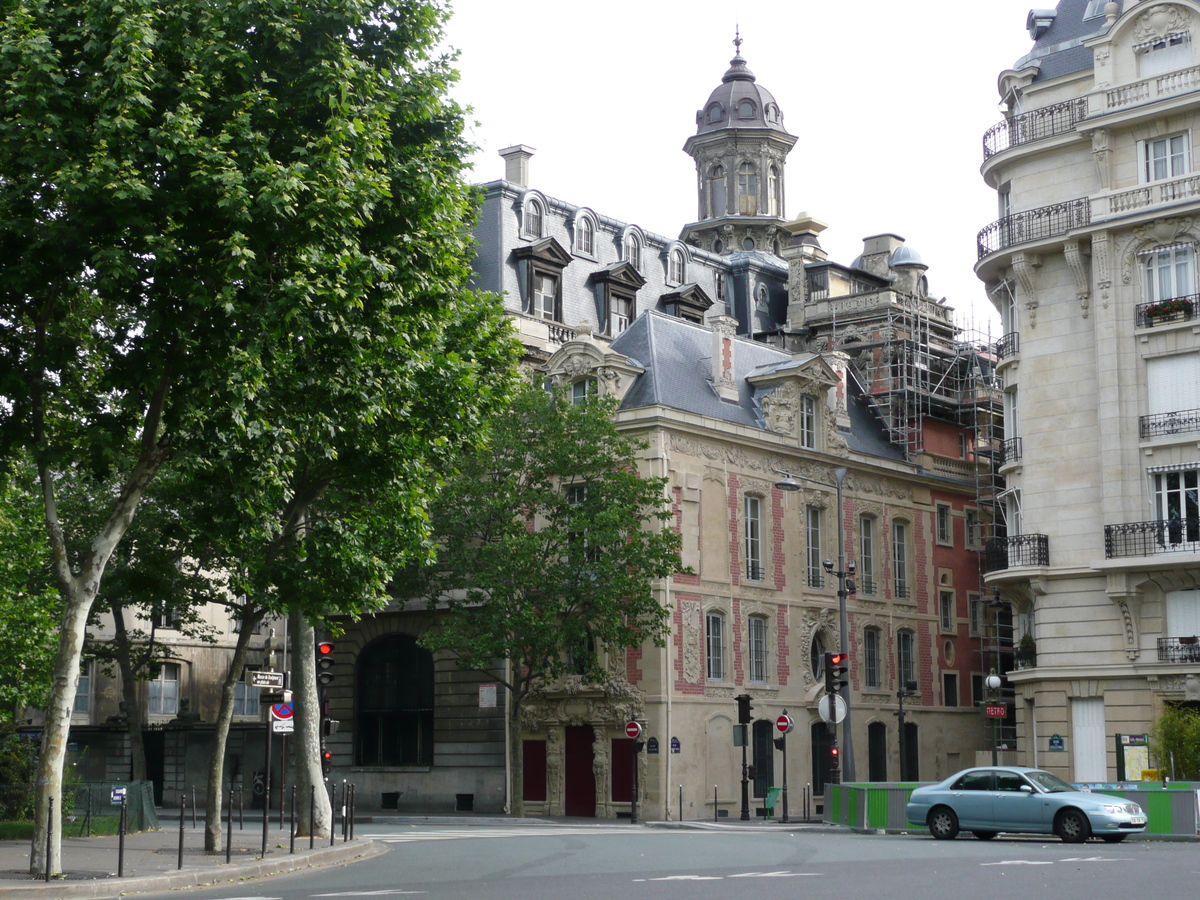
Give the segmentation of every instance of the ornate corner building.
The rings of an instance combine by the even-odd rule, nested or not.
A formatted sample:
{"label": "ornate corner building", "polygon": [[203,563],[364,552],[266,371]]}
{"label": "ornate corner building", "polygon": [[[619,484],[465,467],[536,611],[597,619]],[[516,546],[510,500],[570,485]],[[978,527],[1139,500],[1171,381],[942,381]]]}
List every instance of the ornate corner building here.
{"label": "ornate corner building", "polygon": [[1200,185],[1193,142],[1200,115],[1200,3],[1063,0],[1052,10],[1033,10],[1027,22],[1033,50],[998,78],[1005,118],[983,136],[983,178],[998,193],[999,219],[979,231],[977,273],[1004,319],[997,370],[1004,390],[1003,490],[998,525],[987,547],[987,578],[1011,605],[1030,651],[1022,669],[1012,673],[1021,760],[1081,782],[1110,782],[1120,773],[1119,734],[1145,734],[1163,703],[1200,702],[1200,499],[1200,303],[1196,259],[1200,233]]}

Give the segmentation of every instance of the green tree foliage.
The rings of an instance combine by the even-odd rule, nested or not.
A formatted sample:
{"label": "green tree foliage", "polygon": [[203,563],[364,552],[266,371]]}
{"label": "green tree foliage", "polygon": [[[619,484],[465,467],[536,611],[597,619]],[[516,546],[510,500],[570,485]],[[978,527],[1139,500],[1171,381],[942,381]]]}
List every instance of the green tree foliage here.
{"label": "green tree foliage", "polygon": [[1167,705],[1152,726],[1151,737],[1151,751],[1161,773],[1181,781],[1200,781],[1200,711],[1195,706],[1181,705]]}
{"label": "green tree foliage", "polygon": [[[313,617],[330,608],[356,615],[378,603],[395,566],[429,552],[426,502],[456,453],[471,443],[484,413],[506,397],[513,348],[499,305],[468,292],[470,195],[462,180],[462,115],[444,94],[454,72],[446,59],[432,57],[444,10],[431,0],[223,0],[169,4],[155,0],[8,0],[0,11],[0,454],[30,447],[39,470],[51,556],[65,607],[39,773],[43,794],[58,789],[86,621],[110,559],[163,465],[180,466],[200,492],[223,492],[227,546],[257,548],[246,575],[263,603],[296,608]],[[59,515],[60,494],[74,469],[101,484],[93,531]],[[59,821],[47,822],[40,799],[30,870],[59,872]],[[298,729],[315,734],[314,711],[299,710]]]}
{"label": "green tree foliage", "polygon": [[421,640],[431,649],[452,651],[460,667],[484,672],[508,688],[514,765],[513,797],[521,801],[519,707],[532,689],[571,672],[602,688],[607,679],[606,661],[622,666],[626,648],[653,642],[660,645],[668,628],[667,613],[653,589],[653,582],[680,569],[679,536],[671,527],[664,479],[639,476],[638,457],[642,445],[617,430],[611,397],[574,405],[563,391],[551,394],[535,381],[525,385],[511,408],[494,421],[487,449],[463,457],[434,508],[434,529],[440,540],[439,560],[409,590],[440,599],[445,608],[438,627]]}

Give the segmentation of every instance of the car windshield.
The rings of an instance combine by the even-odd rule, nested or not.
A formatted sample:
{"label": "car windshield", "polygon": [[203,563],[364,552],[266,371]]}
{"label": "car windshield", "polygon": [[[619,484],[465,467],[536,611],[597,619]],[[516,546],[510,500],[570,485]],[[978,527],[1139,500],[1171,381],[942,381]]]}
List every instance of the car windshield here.
{"label": "car windshield", "polygon": [[1065,782],[1056,776],[1046,771],[1035,770],[1023,773],[1026,777],[1043,791],[1051,793],[1076,791],[1075,787]]}

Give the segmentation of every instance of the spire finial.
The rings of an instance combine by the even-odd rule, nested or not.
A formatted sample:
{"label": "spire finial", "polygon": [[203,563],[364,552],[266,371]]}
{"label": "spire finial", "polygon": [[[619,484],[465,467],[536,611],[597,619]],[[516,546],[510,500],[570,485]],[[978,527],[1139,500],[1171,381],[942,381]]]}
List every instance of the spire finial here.
{"label": "spire finial", "polygon": [[739,25],[735,23],[735,38],[733,42],[735,49],[735,55],[740,55],[740,47],[742,43],[742,39],[740,37],[740,29]]}

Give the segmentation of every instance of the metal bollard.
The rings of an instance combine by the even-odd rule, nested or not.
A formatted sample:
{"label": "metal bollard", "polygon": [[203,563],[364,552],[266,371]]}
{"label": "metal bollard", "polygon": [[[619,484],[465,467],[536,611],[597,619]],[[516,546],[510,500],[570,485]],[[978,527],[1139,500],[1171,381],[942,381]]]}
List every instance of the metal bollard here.
{"label": "metal bollard", "polygon": [[312,850],[314,846],[315,832],[315,785],[310,785],[310,799],[309,826],[310,833],[309,838],[309,849]]}
{"label": "metal bollard", "polygon": [[194,783],[191,787],[192,824],[192,828],[197,829],[196,807],[197,808],[195,791],[195,787]]}
{"label": "metal bollard", "polygon": [[714,822],[718,822],[718,810],[717,806],[718,802],[718,794],[717,785],[714,785]]}
{"label": "metal bollard", "polygon": [[330,802],[331,810],[330,833],[330,847],[334,846],[336,837],[336,830],[334,826],[336,821],[336,784],[330,782]]}
{"label": "metal bollard", "polygon": [[344,844],[348,839],[347,807],[348,797],[348,786],[347,781],[343,778],[342,787],[342,798],[340,811],[341,813],[341,830]]}
{"label": "metal bollard", "polygon": [[352,842],[354,839],[354,814],[356,802],[356,785],[352,783],[351,788],[350,814],[349,827],[349,837]]}
{"label": "metal bollard", "polygon": [[177,868],[182,870],[183,864],[184,836],[185,820],[185,816],[187,804],[187,793],[180,791],[180,812],[179,827],[178,850],[178,863]]}
{"label": "metal bollard", "polygon": [[124,858],[125,838],[127,827],[127,804],[126,797],[122,795],[119,816],[118,845],[118,868],[117,877],[120,878],[124,877]]}
{"label": "metal bollard", "polygon": [[679,821],[682,822],[683,820],[683,785],[679,783],[678,787],[679,791]]}
{"label": "metal bollard", "polygon": [[244,830],[244,785],[239,785],[238,798],[239,830]]}
{"label": "metal bollard", "polygon": [[289,853],[294,855],[295,849],[296,823],[296,784],[291,785],[290,802],[290,828]]}
{"label": "metal bollard", "polygon": [[45,880],[48,884],[51,879],[51,858],[53,827],[53,819],[54,797],[49,797],[48,802],[47,835],[46,839],[45,858]]}
{"label": "metal bollard", "polygon": [[233,787],[231,782],[229,793],[229,800],[226,812],[226,863],[231,862],[232,823],[234,792]]}

